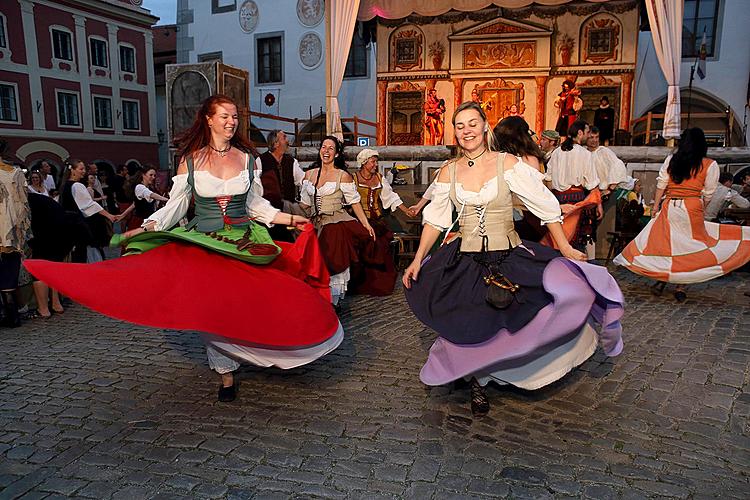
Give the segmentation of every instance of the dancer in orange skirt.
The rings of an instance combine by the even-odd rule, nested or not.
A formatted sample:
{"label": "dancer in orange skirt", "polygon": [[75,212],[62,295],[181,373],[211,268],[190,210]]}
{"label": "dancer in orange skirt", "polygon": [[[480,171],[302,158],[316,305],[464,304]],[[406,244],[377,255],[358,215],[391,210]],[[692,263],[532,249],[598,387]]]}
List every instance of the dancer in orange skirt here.
{"label": "dancer in orange skirt", "polygon": [[659,282],[652,289],[659,295],[667,283],[678,284],[674,295],[679,303],[687,298],[684,285],[707,281],[726,274],[750,261],[750,227],[704,222],[704,208],[709,203],[718,183],[719,167],[715,161],[706,157],[707,147],[704,132],[698,128],[684,130],[677,151],[666,159],[659,173],[653,211],[654,217],[638,236],[613,261],[638,274],[655,279]]}

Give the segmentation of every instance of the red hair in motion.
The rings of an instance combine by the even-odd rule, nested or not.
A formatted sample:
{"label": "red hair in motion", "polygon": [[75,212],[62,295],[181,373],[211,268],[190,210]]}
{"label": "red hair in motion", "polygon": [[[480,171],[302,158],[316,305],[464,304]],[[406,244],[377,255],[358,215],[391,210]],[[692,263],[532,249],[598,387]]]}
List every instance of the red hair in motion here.
{"label": "red hair in motion", "polygon": [[[236,103],[228,96],[220,94],[215,94],[206,99],[201,105],[191,126],[175,139],[175,143],[177,147],[180,158],[185,158],[205,148],[210,144],[211,134],[208,124],[208,118],[212,117],[217,111],[217,106],[227,104],[232,105],[236,107]],[[246,136],[246,131],[240,130],[239,126],[230,140],[231,146],[257,157],[257,151],[252,143]]]}

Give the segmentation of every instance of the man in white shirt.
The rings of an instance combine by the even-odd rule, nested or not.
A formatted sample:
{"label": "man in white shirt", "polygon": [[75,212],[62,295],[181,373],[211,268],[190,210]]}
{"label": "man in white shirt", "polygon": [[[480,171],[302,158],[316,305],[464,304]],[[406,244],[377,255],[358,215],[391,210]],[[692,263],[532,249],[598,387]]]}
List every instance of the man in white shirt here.
{"label": "man in white shirt", "polygon": [[44,160],[41,163],[40,172],[42,173],[43,181],[44,186],[46,187],[48,192],[52,193],[51,192],[56,189],[56,184],[54,179],[51,173],[51,167],[48,161]]}
{"label": "man in white shirt", "polygon": [[732,188],[733,177],[731,173],[727,172],[721,172],[719,179],[719,184],[704,211],[704,219],[707,221],[715,221],[721,211],[728,207],[745,208],[750,208],[750,201],[745,198],[737,191]]}
{"label": "man in white shirt", "polygon": [[626,184],[628,180],[627,169],[624,163],[616,155],[612,150],[605,146],[600,146],[600,131],[595,127],[591,127],[589,136],[586,142],[587,149],[591,152],[593,163],[600,181],[599,187],[603,196],[610,194],[622,183]]}
{"label": "man in white shirt", "polygon": [[[565,205],[573,205],[586,199],[591,191],[599,189],[600,181],[593,163],[591,153],[584,147],[587,141],[590,130],[588,124],[579,119],[569,126],[567,138],[560,147],[554,150],[548,163],[545,179],[566,213]],[[589,259],[595,258],[595,245],[596,223],[603,215],[603,208],[600,202],[598,205],[582,209],[576,232],[571,242],[574,247],[587,253]]]}
{"label": "man in white shirt", "polygon": [[599,225],[597,232],[596,258],[601,259],[606,258],[609,248],[608,232],[615,232],[617,205],[617,196],[611,196],[618,187],[624,189],[628,187],[630,179],[627,174],[627,169],[625,165],[610,148],[600,145],[600,131],[596,126],[590,128],[590,133],[586,143],[587,149],[591,152],[593,163],[600,181],[599,187],[603,197],[603,210],[604,214]]}

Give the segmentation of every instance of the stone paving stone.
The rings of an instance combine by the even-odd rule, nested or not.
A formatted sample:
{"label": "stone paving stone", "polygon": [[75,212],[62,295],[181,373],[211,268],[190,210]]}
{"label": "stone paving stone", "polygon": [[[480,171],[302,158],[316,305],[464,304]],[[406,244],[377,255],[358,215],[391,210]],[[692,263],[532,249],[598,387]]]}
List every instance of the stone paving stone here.
{"label": "stone paving stone", "polygon": [[194,489],[191,493],[196,497],[205,498],[221,498],[227,493],[228,489],[226,486],[220,485],[205,484],[201,484]]}
{"label": "stone paving stone", "polygon": [[83,481],[57,478],[50,478],[36,488],[39,490],[49,492],[70,496],[88,483]]}
{"label": "stone paving stone", "polygon": [[653,298],[644,280],[621,270],[614,271],[628,302],[624,318],[625,350],[619,358],[608,359],[600,351],[567,377],[535,392],[493,387],[488,391],[493,409],[485,418],[474,418],[470,413],[468,387],[460,384],[428,388],[417,377],[435,335],[411,316],[400,289],[390,298],[347,297],[340,316],[347,335],[338,350],[308,366],[286,371],[245,366],[239,372],[240,394],[231,406],[215,402],[217,376],[209,371],[199,335],[127,325],[71,304],[54,325],[32,321],[0,335],[4,363],[0,367],[0,497],[74,495],[87,498],[313,498],[587,498],[703,497],[746,498],[750,495],[750,305],[742,294],[748,275],[739,273],[690,288],[688,301],[677,305],[669,294]]}

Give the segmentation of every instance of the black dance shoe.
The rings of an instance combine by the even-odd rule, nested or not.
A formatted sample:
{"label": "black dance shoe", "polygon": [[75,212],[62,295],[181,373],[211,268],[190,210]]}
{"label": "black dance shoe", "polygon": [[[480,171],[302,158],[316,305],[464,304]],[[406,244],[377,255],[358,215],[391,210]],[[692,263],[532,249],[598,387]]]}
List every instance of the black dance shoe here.
{"label": "black dance shoe", "polygon": [[489,411],[490,405],[484,388],[480,385],[476,379],[472,379],[471,384],[471,408],[473,416],[485,416]]}
{"label": "black dance shoe", "polygon": [[235,381],[232,386],[227,387],[221,386],[218,392],[218,402],[231,402],[236,399],[237,391],[237,384]]}
{"label": "black dance shoe", "polygon": [[656,282],[655,284],[650,287],[650,288],[652,295],[657,296],[661,296],[665,288],[667,283],[665,282]]}
{"label": "black dance shoe", "polygon": [[0,326],[12,328],[16,328],[21,326],[21,321],[20,316],[15,298],[15,291],[1,291],[0,296],[2,300],[2,309],[3,315],[0,321]]}
{"label": "black dance shoe", "polygon": [[674,296],[676,300],[678,303],[682,303],[686,301],[687,297],[687,293],[681,290],[679,290],[674,292]]}

